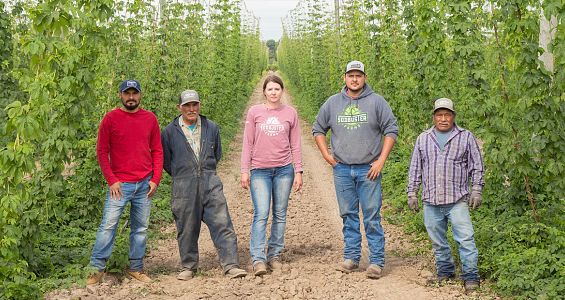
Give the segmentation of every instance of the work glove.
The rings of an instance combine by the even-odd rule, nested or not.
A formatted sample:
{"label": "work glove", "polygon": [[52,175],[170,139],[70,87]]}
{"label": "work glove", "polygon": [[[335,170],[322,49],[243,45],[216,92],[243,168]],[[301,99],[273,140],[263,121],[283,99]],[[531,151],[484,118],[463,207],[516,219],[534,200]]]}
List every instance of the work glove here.
{"label": "work glove", "polygon": [[416,195],[408,195],[408,205],[411,210],[415,213],[417,213],[419,209],[418,206],[418,200]]}
{"label": "work glove", "polygon": [[473,210],[477,208],[481,205],[482,201],[482,196],[480,192],[476,191],[472,191],[470,197],[469,201],[469,205],[471,208]]}

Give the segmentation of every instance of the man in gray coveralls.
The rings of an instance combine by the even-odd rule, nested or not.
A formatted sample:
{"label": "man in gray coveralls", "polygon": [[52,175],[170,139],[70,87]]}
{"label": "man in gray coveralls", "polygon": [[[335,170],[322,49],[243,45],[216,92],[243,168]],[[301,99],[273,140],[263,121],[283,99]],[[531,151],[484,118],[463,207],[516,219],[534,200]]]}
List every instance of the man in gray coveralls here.
{"label": "man in gray coveralls", "polygon": [[200,99],[198,93],[192,90],[187,90],[181,93],[177,107],[181,114],[172,121],[163,131],[161,135],[164,155],[164,170],[173,177],[171,206],[176,224],[178,242],[182,268],[176,279],[187,280],[193,277],[198,267],[198,241],[202,220],[210,230],[212,240],[218,252],[221,265],[226,276],[232,278],[246,277],[246,271],[240,268],[237,247],[237,239],[228,210],[226,199],[223,192],[223,186],[216,172],[217,164],[222,154],[219,129],[215,123],[200,114]]}

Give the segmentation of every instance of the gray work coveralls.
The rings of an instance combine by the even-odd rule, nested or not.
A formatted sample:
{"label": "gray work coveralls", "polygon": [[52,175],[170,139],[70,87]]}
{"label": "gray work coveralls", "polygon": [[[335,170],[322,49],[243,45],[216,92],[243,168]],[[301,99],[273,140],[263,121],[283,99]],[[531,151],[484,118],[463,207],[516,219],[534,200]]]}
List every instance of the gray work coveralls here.
{"label": "gray work coveralls", "polygon": [[231,269],[239,266],[237,247],[237,239],[228,210],[226,199],[223,192],[223,186],[216,172],[217,163],[220,159],[222,154],[219,129],[215,123],[200,114],[201,122],[201,149],[198,162],[195,158],[195,155],[178,123],[181,116],[175,118],[161,133],[164,156],[164,170],[172,176],[172,192],[171,207],[177,230],[177,236],[182,268],[195,271],[198,267],[199,256],[198,249],[198,242],[202,220],[210,230],[212,240],[218,252],[220,263],[225,273]]}

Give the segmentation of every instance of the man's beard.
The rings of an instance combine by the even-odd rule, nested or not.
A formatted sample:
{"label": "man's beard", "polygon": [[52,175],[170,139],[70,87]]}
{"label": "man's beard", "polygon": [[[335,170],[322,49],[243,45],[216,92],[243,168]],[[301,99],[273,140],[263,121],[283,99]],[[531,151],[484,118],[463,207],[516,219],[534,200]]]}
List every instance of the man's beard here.
{"label": "man's beard", "polygon": [[135,110],[137,107],[138,109],[138,107],[140,103],[135,101],[134,102],[133,104],[128,104],[128,101],[124,102],[122,102],[122,103],[126,110],[131,111]]}
{"label": "man's beard", "polygon": [[348,87],[348,89],[352,92],[359,92],[363,90],[364,86],[365,85],[359,85],[355,88],[352,88]]}

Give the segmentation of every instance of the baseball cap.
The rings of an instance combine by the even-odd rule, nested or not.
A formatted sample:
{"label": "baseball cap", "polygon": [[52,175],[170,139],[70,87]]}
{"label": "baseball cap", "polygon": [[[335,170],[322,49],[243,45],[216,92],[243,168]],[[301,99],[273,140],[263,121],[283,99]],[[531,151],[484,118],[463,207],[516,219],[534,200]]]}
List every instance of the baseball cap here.
{"label": "baseball cap", "polygon": [[140,83],[137,80],[129,79],[122,82],[119,87],[119,91],[122,92],[126,91],[127,89],[132,88],[138,91],[139,92],[141,92],[141,87]]}
{"label": "baseball cap", "polygon": [[197,102],[200,103],[200,101],[199,96],[197,92],[193,90],[186,90],[182,92],[179,98],[179,105],[183,105],[187,103],[193,102]]}
{"label": "baseball cap", "polygon": [[351,71],[356,70],[363,72],[365,74],[364,68],[364,64],[362,62],[354,60],[349,62],[346,67],[345,73],[347,73]]}
{"label": "baseball cap", "polygon": [[436,100],[434,104],[434,112],[439,109],[444,108],[449,110],[455,113],[454,106],[454,105],[451,99],[447,98],[440,98]]}

